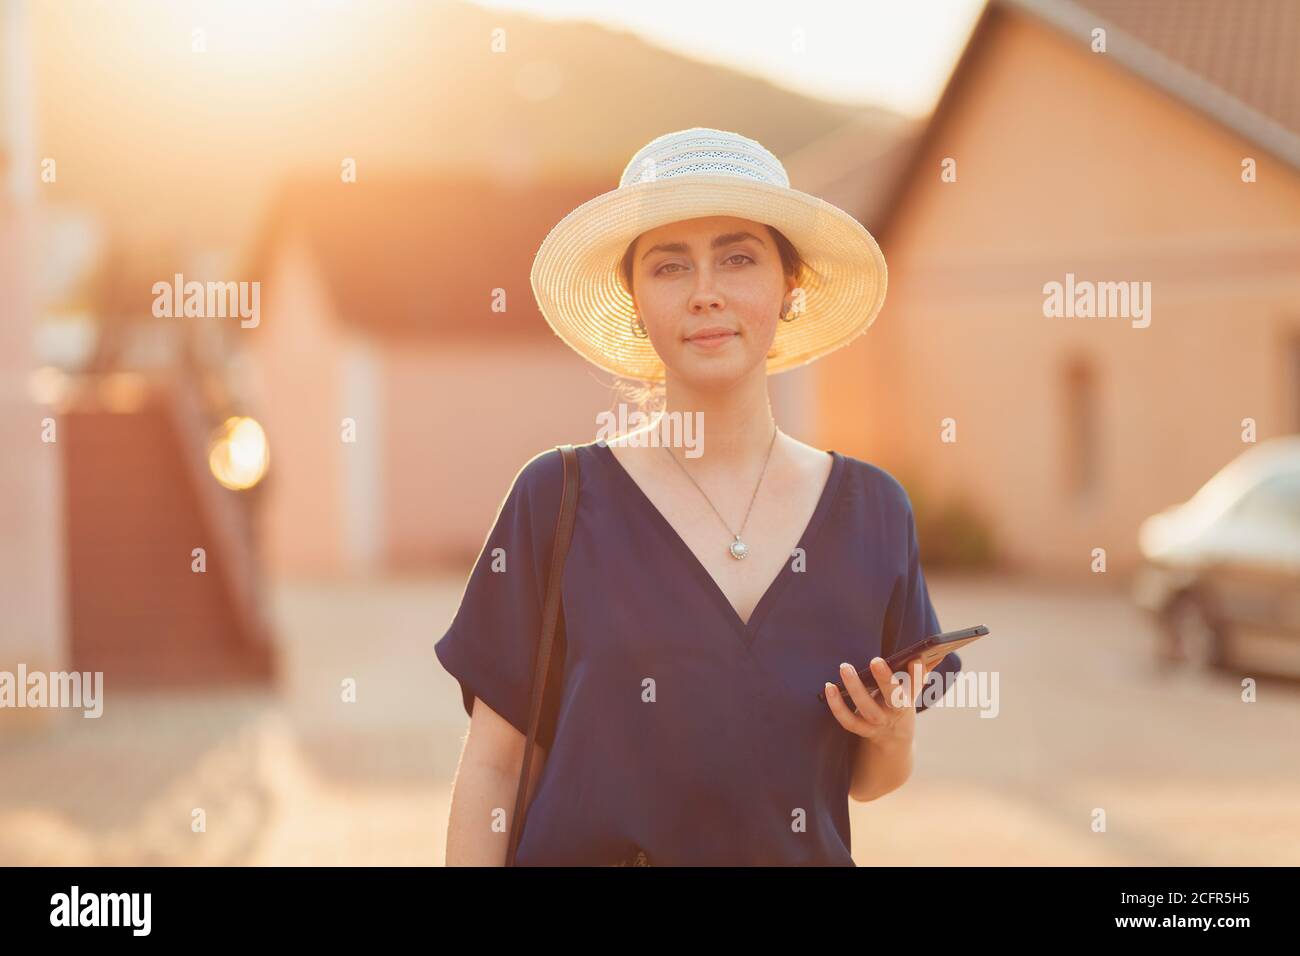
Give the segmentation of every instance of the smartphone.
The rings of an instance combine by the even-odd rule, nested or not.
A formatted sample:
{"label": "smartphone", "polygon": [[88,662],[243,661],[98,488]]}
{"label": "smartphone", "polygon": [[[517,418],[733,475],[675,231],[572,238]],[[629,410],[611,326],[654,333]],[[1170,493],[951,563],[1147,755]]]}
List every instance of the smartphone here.
{"label": "smartphone", "polygon": [[[891,674],[908,670],[907,665],[912,659],[921,656],[927,668],[950,653],[989,633],[987,626],[980,625],[934,635],[890,655],[886,660]],[[869,691],[872,697],[879,702],[882,698],[882,692],[868,664],[858,669],[857,674]],[[850,705],[851,700],[844,682],[841,678],[834,684]],[[824,687],[817,695],[819,700],[826,701]]]}

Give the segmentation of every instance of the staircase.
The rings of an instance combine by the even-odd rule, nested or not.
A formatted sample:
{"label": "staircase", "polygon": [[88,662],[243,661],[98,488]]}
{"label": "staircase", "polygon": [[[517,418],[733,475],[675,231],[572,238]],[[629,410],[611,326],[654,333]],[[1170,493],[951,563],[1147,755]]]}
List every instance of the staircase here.
{"label": "staircase", "polygon": [[[181,377],[151,379],[128,409],[97,401],[93,384],[60,415],[58,440],[63,452],[71,670],[104,672],[106,688],[137,688],[262,683],[272,680],[276,670],[272,640],[262,612],[254,537],[253,506],[257,490],[234,492],[221,487],[206,469],[206,430],[194,392]],[[206,550],[206,572],[192,571],[195,548]]]}

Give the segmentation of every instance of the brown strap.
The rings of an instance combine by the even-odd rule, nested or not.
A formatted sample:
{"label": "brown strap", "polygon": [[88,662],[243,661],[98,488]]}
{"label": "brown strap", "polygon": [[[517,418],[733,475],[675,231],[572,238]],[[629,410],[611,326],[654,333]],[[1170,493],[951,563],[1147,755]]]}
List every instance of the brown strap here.
{"label": "brown strap", "polygon": [[578,458],[573,444],[559,445],[564,467],[564,482],[560,510],[558,515],[543,607],[542,627],[535,665],[530,701],[529,723],[513,815],[511,820],[508,850],[505,865],[514,867],[516,852],[528,804],[527,788],[532,755],[541,715],[556,625],[561,602],[561,585],[562,573],[574,526],[578,499]]}

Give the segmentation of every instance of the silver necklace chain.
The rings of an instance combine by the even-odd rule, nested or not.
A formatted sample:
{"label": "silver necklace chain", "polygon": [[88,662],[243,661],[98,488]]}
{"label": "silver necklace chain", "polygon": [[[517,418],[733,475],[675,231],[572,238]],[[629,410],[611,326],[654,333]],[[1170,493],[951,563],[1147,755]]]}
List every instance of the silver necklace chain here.
{"label": "silver necklace chain", "polygon": [[742,559],[746,557],[748,552],[748,547],[741,538],[740,534],[746,525],[769,461],[779,429],[774,426],[773,434],[758,481],[756,485],[739,532],[732,531],[730,527],[709,497],[690,473],[671,451],[669,447],[665,445],[665,450],[697,488],[734,539],[729,546],[729,552],[733,558]]}

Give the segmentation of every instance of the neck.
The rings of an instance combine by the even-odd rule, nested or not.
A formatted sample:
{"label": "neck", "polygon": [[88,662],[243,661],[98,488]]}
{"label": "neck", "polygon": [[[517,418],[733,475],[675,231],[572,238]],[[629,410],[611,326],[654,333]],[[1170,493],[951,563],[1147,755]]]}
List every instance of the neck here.
{"label": "neck", "polygon": [[[682,418],[699,414],[700,433],[696,438],[703,451],[694,460],[706,470],[718,469],[723,471],[748,473],[750,466],[763,460],[772,446],[775,423],[770,404],[765,369],[761,367],[733,387],[715,390],[703,390],[669,376],[665,384],[665,413],[679,412]],[[674,448],[674,453],[680,457],[685,451]]]}

